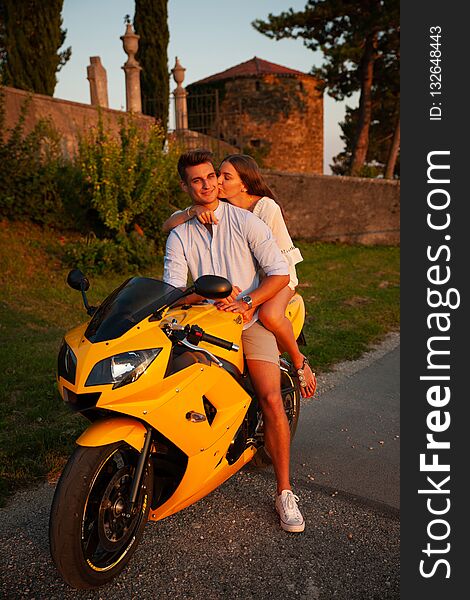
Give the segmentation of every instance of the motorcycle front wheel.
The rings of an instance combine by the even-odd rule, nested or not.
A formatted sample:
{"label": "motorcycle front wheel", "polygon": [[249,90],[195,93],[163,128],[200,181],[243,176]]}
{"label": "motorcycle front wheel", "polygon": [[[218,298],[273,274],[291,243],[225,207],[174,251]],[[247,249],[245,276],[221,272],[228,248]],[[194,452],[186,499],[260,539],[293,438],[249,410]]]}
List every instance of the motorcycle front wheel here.
{"label": "motorcycle front wheel", "polygon": [[49,526],[49,535],[51,555],[56,566],[65,581],[74,588],[92,588],[106,584],[119,574],[127,564],[135,551],[142,536],[149,512],[153,482],[153,469],[151,463],[145,467],[143,481],[132,515],[128,513],[131,490],[139,453],[123,441],[100,447],[78,447],[70,458],[58,483],[52,505]]}

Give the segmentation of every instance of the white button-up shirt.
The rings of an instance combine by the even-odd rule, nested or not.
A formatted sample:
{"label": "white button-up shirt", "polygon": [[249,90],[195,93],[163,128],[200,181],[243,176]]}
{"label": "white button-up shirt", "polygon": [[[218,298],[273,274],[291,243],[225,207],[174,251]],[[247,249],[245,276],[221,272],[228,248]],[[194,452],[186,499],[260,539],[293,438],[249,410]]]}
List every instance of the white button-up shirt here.
{"label": "white button-up shirt", "polygon": [[[260,266],[266,275],[289,275],[288,264],[283,257],[269,227],[249,211],[233,206],[226,202],[220,202],[214,213],[218,221],[217,225],[212,225],[212,236],[206,227],[194,218],[178,226],[171,231],[167,240],[164,264],[164,281],[176,287],[185,287],[187,283],[188,267],[193,280],[203,275],[212,274],[227,278],[233,284],[243,290],[239,297],[248,294],[260,285],[259,271]],[[252,320],[245,328],[257,320],[257,311]]]}

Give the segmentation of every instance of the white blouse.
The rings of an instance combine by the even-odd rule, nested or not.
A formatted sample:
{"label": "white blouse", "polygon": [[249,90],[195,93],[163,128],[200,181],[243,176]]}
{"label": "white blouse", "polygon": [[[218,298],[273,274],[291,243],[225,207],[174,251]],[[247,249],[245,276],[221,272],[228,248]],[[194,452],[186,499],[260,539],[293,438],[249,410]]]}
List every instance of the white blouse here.
{"label": "white blouse", "polygon": [[280,206],[271,198],[264,196],[256,203],[252,213],[266,223],[271,230],[283,257],[284,257],[288,264],[290,277],[289,287],[294,290],[298,283],[295,265],[303,260],[300,250],[294,246],[282,214]]}

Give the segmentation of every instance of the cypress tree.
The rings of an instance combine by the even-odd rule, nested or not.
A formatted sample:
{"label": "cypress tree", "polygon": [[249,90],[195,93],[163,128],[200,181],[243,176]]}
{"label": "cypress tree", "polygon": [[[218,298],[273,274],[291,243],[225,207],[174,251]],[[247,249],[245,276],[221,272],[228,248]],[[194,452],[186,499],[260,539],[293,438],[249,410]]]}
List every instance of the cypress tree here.
{"label": "cypress tree", "polygon": [[169,41],[168,16],[168,0],[136,0],[135,4],[134,27],[136,33],[140,36],[138,52],[136,58],[142,67],[141,78],[142,104],[144,113],[154,116],[158,119],[165,130],[167,126],[169,103],[169,79],[167,50]]}
{"label": "cypress tree", "polygon": [[62,23],[61,14],[64,0],[0,0],[0,81],[5,85],[9,85],[21,89],[52,96],[57,82],[56,74],[69,59],[71,55],[71,47],[59,53],[59,50],[65,41],[66,31],[61,28]]}

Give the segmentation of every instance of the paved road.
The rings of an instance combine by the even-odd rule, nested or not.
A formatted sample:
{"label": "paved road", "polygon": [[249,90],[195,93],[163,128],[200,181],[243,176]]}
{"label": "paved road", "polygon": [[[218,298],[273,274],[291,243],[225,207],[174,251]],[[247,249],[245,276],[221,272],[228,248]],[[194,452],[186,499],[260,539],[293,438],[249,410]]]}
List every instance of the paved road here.
{"label": "paved road", "polygon": [[310,475],[317,484],[344,491],[383,503],[395,508],[399,508],[399,352],[399,346],[350,377],[345,377],[342,382],[320,396],[321,400],[303,407],[301,421],[296,435],[293,455],[294,465],[298,472]]}
{"label": "paved road", "polygon": [[5,509],[0,510],[0,597],[56,600],[69,599],[117,600],[128,599],[266,599],[302,598],[306,600],[386,600],[399,598],[398,431],[398,351],[396,338],[364,360],[342,366],[338,372],[321,380],[319,401],[304,403],[300,425],[293,449],[293,482],[307,520],[307,528],[303,534],[287,534],[280,530],[273,506],[274,477],[271,470],[260,471],[244,470],[206,498],[176,515],[156,524],[149,524],[142,543],[125,573],[108,586],[97,591],[74,591],[67,587],[58,576],[49,558],[47,536],[48,514],[54,488],[49,485],[17,494]]}

